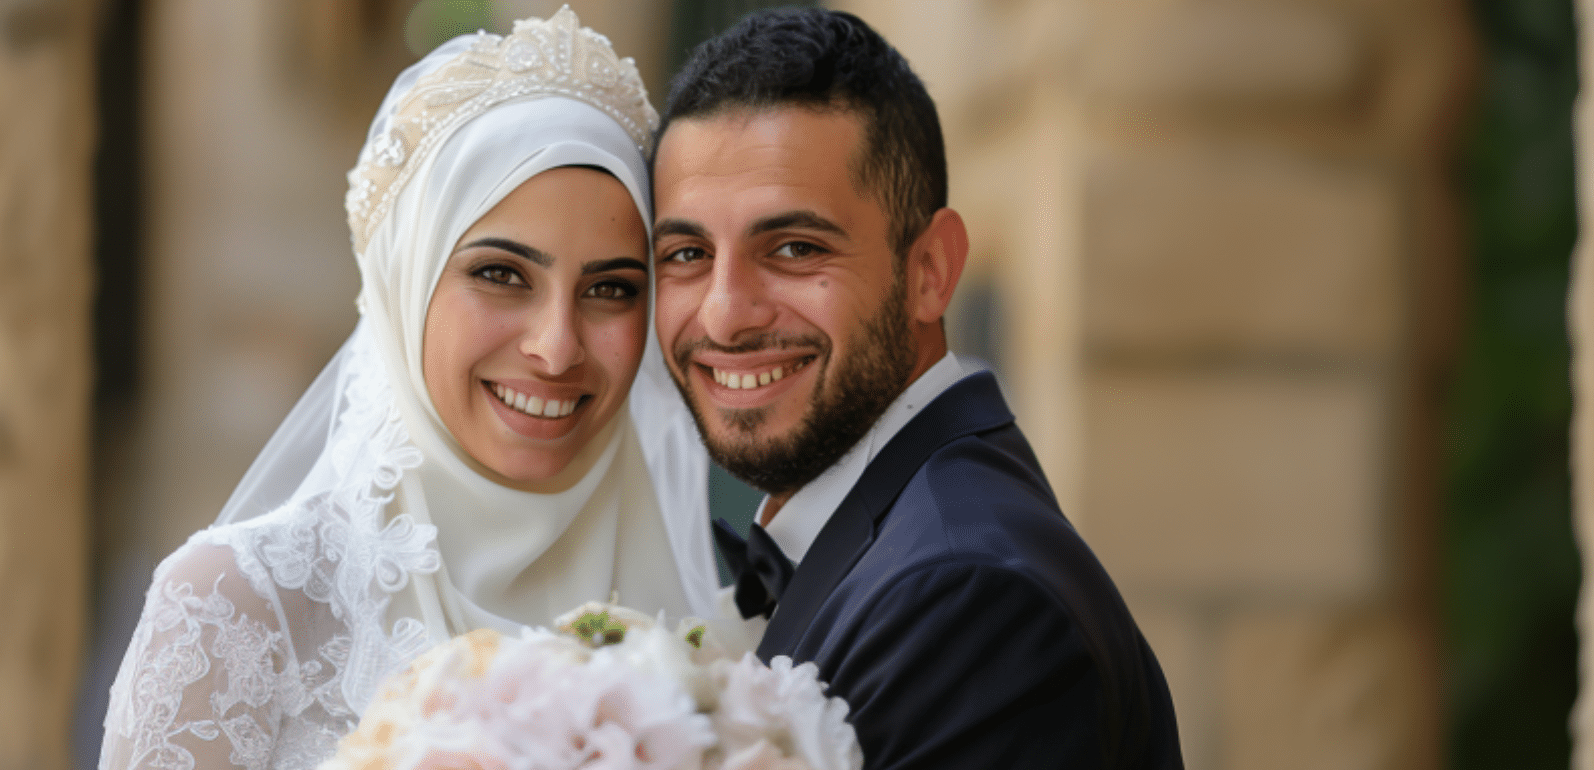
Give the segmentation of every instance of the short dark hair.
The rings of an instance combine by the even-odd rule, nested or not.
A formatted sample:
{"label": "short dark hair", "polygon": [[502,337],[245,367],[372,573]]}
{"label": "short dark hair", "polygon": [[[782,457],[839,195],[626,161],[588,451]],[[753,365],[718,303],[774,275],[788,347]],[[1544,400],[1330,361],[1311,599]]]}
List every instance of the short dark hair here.
{"label": "short dark hair", "polygon": [[709,116],[741,108],[757,110],[786,106],[857,113],[863,130],[862,144],[851,168],[856,188],[877,200],[889,219],[891,246],[900,258],[925,228],[936,211],[946,205],[948,184],[944,144],[935,104],[904,58],[867,24],[850,13],[813,8],[788,8],[753,12],[720,35],[699,45],[673,80],[657,135],[661,139],[673,120]]}

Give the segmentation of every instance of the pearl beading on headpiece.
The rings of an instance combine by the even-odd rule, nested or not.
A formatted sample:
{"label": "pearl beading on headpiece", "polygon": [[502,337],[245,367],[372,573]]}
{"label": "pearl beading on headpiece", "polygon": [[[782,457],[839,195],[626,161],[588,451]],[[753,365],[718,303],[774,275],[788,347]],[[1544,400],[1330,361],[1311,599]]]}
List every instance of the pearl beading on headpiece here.
{"label": "pearl beading on headpiece", "polygon": [[647,154],[658,120],[632,58],[618,58],[606,37],[580,25],[575,13],[566,5],[547,20],[527,19],[515,22],[512,34],[504,36],[480,32],[469,49],[419,80],[399,102],[384,132],[366,145],[355,168],[348,173],[349,187],[345,202],[355,252],[362,253],[408,179],[436,147],[464,123],[506,100],[539,95],[562,96],[584,101],[618,121],[642,153]]}

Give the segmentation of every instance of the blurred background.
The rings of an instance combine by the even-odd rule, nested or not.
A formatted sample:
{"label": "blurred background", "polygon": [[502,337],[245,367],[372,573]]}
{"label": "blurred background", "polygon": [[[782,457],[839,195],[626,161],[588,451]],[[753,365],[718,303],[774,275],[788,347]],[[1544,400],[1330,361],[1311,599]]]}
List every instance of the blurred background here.
{"label": "blurred background", "polygon": [[[1571,114],[1579,72],[1573,0],[850,0],[829,5],[859,13],[905,53],[938,101],[949,150],[953,204],[970,223],[974,251],[949,320],[956,351],[992,363],[1069,514],[1115,576],[1170,678],[1191,770],[1298,768],[1567,768],[1578,673],[1574,612],[1581,569],[1572,534],[1566,293],[1577,232]],[[342,209],[345,179],[379,99],[397,71],[449,36],[556,10],[557,4],[528,0],[0,0],[0,768],[94,768],[107,694],[157,561],[212,519],[259,447],[354,324],[357,281]],[[763,3],[740,0],[571,0],[582,19],[636,59],[657,105],[689,47]],[[715,508],[747,517],[757,497],[716,475]]]}

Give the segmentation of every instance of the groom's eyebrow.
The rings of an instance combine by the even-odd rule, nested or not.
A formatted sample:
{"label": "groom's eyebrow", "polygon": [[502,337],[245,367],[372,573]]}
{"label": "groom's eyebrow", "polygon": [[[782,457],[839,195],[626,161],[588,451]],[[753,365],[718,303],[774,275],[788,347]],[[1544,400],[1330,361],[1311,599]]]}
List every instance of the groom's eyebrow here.
{"label": "groom's eyebrow", "polygon": [[798,210],[772,215],[755,221],[746,229],[749,237],[769,232],[788,229],[803,229],[827,233],[843,238],[847,237],[846,231],[835,223],[810,210]]}
{"label": "groom's eyebrow", "polygon": [[688,220],[673,218],[666,218],[655,224],[654,235],[655,240],[665,236],[680,236],[693,237],[705,240],[709,239],[708,231],[701,224]]}
{"label": "groom's eyebrow", "polygon": [[489,237],[476,240],[462,245],[456,252],[475,247],[489,247],[509,252],[545,268],[551,266],[555,260],[551,255],[528,245],[504,238]]}

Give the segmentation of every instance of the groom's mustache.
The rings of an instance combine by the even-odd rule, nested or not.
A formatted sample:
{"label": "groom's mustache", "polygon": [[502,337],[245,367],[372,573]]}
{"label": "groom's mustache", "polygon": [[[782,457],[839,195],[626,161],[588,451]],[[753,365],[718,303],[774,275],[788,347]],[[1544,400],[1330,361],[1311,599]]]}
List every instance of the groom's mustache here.
{"label": "groom's mustache", "polygon": [[774,332],[764,332],[729,346],[719,344],[706,337],[679,343],[673,348],[678,371],[684,376],[691,366],[691,358],[698,353],[705,351],[731,355],[755,353],[773,349],[784,349],[805,348],[816,351],[820,357],[827,356],[830,351],[828,343],[824,338],[814,335],[791,335]]}

